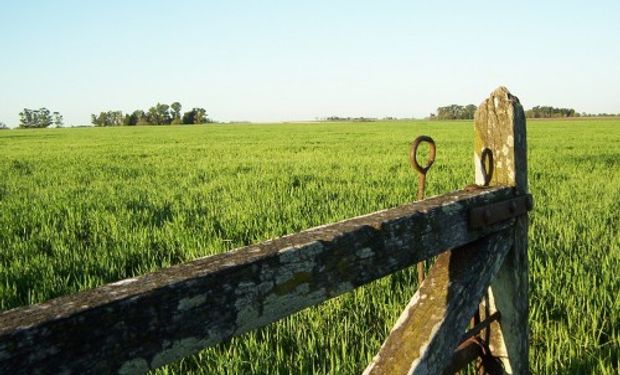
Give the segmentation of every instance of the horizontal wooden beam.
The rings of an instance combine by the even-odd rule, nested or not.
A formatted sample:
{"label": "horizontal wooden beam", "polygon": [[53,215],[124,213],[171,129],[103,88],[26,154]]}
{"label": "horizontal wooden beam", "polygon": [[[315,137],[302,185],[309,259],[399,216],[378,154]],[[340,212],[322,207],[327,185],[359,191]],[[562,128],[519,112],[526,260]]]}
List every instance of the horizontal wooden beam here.
{"label": "horizontal wooden beam", "polygon": [[465,244],[509,226],[508,222],[477,229],[469,228],[469,209],[513,197],[514,191],[510,188],[496,187],[455,192],[302,232],[222,254],[193,261],[139,277],[120,281],[84,292],[5,312],[0,315],[0,373],[35,373],[40,372],[63,373],[140,373],[160,366],[253,329],[261,327],[305,308],[319,303],[457,246]]}
{"label": "horizontal wooden beam", "polygon": [[363,374],[399,375],[404,374],[426,375],[441,374],[449,364],[471,318],[478,306],[492,279],[500,268],[506,255],[513,244],[510,232],[505,230],[440,255],[421,287],[415,294],[403,312],[377,355]]}

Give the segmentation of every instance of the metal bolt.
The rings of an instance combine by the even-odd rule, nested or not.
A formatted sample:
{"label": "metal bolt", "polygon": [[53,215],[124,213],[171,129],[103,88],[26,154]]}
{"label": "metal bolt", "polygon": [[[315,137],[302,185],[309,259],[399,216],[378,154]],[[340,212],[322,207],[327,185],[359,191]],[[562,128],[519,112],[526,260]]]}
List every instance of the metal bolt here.
{"label": "metal bolt", "polygon": [[509,204],[509,210],[511,214],[514,214],[516,212],[517,206],[516,202],[513,199]]}
{"label": "metal bolt", "polygon": [[528,211],[532,210],[534,206],[534,203],[532,195],[529,195],[528,193],[526,201],[526,206]]}

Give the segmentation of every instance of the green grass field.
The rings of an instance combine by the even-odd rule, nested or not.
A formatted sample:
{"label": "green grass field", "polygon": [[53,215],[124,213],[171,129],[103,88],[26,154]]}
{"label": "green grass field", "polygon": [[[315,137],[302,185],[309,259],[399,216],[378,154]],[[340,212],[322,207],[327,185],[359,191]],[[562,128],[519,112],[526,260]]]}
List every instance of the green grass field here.
{"label": "green grass field", "polygon": [[[438,144],[437,160],[428,176],[428,193],[434,196],[473,183],[472,149],[473,129],[471,122],[417,122],[248,125],[26,130],[0,131],[0,311],[34,303],[284,234],[409,202],[415,199],[417,179],[406,160],[411,139],[420,134],[432,135]],[[536,203],[529,231],[531,366],[534,373],[617,374],[620,368],[620,134],[620,120],[583,120],[575,121],[530,121],[528,127],[530,188]],[[313,373],[354,374],[364,370],[415,289],[416,272],[411,268],[267,327],[160,369],[158,373]]]}

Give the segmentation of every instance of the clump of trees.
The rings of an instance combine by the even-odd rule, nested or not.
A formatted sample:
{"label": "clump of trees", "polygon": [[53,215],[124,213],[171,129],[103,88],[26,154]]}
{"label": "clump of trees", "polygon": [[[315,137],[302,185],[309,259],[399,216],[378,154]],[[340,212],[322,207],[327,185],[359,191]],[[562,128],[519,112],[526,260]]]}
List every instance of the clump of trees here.
{"label": "clump of trees", "polygon": [[437,114],[431,114],[431,119],[444,120],[455,120],[472,119],[474,118],[474,114],[477,108],[475,105],[471,104],[465,106],[454,104],[451,105],[437,108]]}
{"label": "clump of trees", "polygon": [[146,111],[137,109],[130,114],[125,114],[121,111],[113,111],[101,112],[99,115],[91,114],[91,121],[94,126],[124,126],[147,125],[202,124],[214,122],[209,119],[205,109],[197,107],[193,108],[189,111],[182,113],[182,106],[179,102],[175,102],[170,105],[159,103],[151,107]]}
{"label": "clump of trees", "polygon": [[20,121],[19,128],[45,128],[49,127],[53,124],[57,127],[62,127],[64,123],[63,116],[58,112],[52,112],[45,107],[38,109],[30,109],[26,108],[21,112],[19,114]]}
{"label": "clump of trees", "polygon": [[122,111],[108,111],[106,112],[101,112],[98,116],[94,114],[91,114],[91,122],[96,126],[118,126],[123,125],[124,117]]}
{"label": "clump of trees", "polygon": [[0,123],[0,130],[6,130],[10,129],[5,123],[1,122]]}
{"label": "clump of trees", "polygon": [[550,106],[536,106],[524,112],[527,118],[550,118],[573,117],[578,117],[581,115],[572,108],[558,108]]}

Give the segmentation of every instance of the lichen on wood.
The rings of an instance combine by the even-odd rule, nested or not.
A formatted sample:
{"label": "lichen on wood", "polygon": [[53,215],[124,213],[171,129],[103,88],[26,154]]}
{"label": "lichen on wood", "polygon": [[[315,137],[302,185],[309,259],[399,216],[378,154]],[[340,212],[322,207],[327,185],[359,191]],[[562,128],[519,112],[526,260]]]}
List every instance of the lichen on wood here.
{"label": "lichen on wood", "polygon": [[379,352],[365,371],[364,375],[421,374],[440,374],[447,365],[484,293],[489,283],[500,267],[512,243],[509,231],[503,231],[450,251],[440,255],[423,283],[400,316]]}
{"label": "lichen on wood", "polygon": [[[494,355],[501,359],[507,374],[529,374],[528,323],[528,282],[527,237],[528,217],[524,215],[517,218],[512,233],[514,245],[489,289],[489,298],[481,310],[487,310],[491,313],[500,310],[502,317],[501,323],[494,322],[490,327],[491,337],[490,346]],[[493,153],[495,165],[491,186],[502,185],[513,186],[519,195],[528,193],[527,176],[526,120],[523,109],[518,98],[513,95],[504,87],[499,87],[491,93],[490,97],[481,103],[475,115],[474,127],[475,131],[474,156],[477,183],[483,183],[480,158],[482,149],[489,148]]]}
{"label": "lichen on wood", "polygon": [[141,372],[164,364],[253,329],[258,328],[443,252],[447,249],[462,245],[506,228],[511,223],[503,223],[479,229],[471,229],[467,220],[471,208],[507,199],[515,195],[513,188],[498,187],[490,189],[473,189],[458,191],[402,206],[319,227],[215,256],[203,258],[139,277],[110,284],[84,292],[5,312],[0,315],[0,373],[26,372],[30,373]]}

